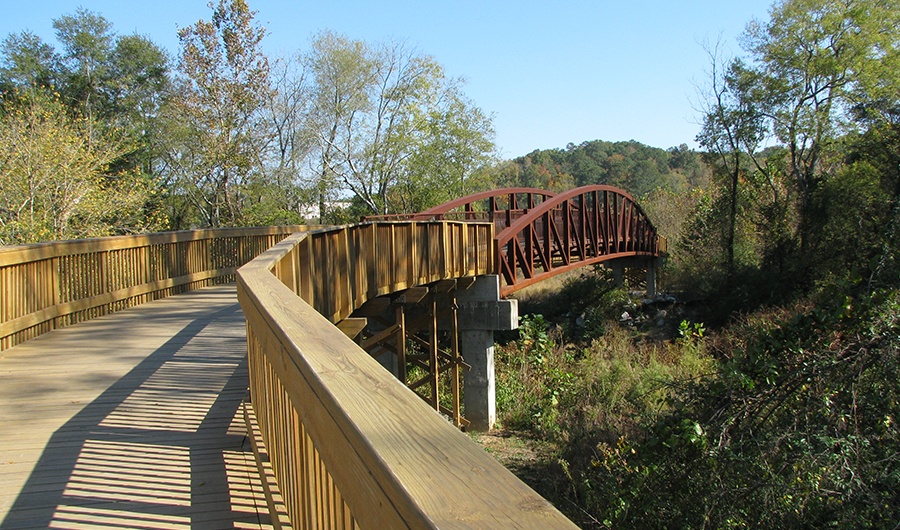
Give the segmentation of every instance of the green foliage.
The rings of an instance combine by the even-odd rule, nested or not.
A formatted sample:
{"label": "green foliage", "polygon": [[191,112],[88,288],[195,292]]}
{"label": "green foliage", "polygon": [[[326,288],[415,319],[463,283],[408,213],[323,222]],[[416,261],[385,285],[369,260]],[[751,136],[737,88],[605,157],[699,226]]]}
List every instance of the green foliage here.
{"label": "green foliage", "polygon": [[[885,229],[892,230],[889,212],[897,194],[895,162],[888,162],[896,147],[895,134],[900,78],[888,67],[900,60],[898,10],[891,3],[863,0],[848,4],[829,0],[786,0],[774,4],[769,21],[749,24],[745,37],[747,56],[719,64],[714,51],[710,87],[705,92],[704,126],[697,140],[709,150],[708,160],[715,172],[708,209],[696,213],[691,238],[705,237],[710,245],[692,245],[697,263],[712,266],[718,277],[708,288],[726,294],[743,284],[745,288],[734,301],[750,308],[759,303],[779,302],[850,270],[849,276],[868,276],[866,269],[884,255]],[[764,144],[777,144],[782,147],[760,149]],[[851,252],[835,251],[841,248],[853,248]]]}
{"label": "green foliage", "polygon": [[[588,527],[603,519],[618,520],[618,514],[631,511],[633,494],[623,487],[651,472],[649,467],[634,468],[632,437],[639,438],[652,425],[665,420],[686,382],[714,372],[713,362],[707,353],[701,325],[689,325],[688,338],[665,343],[637,342],[632,331],[613,321],[604,323],[604,332],[584,346],[560,346],[560,330],[551,330],[541,316],[522,317],[519,340],[498,348],[498,410],[503,427],[527,432],[558,445],[555,469],[559,474],[553,479],[544,476],[541,491],[574,520]],[[691,447],[702,448],[708,439],[700,423],[680,421],[659,440],[661,445],[671,448]],[[617,502],[622,502],[616,510],[609,507]]]}
{"label": "green foliage", "polygon": [[111,24],[100,15],[79,7],[74,15],[65,15],[52,21],[57,37],[63,48],[61,56],[62,75],[66,80],[65,89],[66,97],[75,107],[80,107],[84,115],[90,117],[99,116],[108,104],[107,95],[102,89],[109,80],[110,57],[114,40]]}
{"label": "green foliage", "polygon": [[474,184],[468,181],[474,172],[492,160],[494,148],[492,120],[461,93],[461,80],[449,78],[441,65],[432,58],[399,43],[367,43],[324,31],[315,38],[305,60],[312,77],[309,87],[311,126],[318,148],[311,152],[311,166],[317,169],[310,179],[322,202],[336,195],[352,194],[365,206],[368,214],[415,212],[472,192]]}
{"label": "green foliage", "polygon": [[550,489],[541,491],[585,527],[645,528],[750,527],[775,528],[812,527],[892,528],[900,514],[900,461],[896,458],[900,435],[897,419],[900,406],[900,290],[890,289],[850,297],[838,286],[817,305],[809,303],[749,314],[729,328],[710,334],[702,324],[685,320],[679,325],[680,337],[668,343],[635,342],[632,332],[613,324],[587,348],[562,347],[541,317],[524,318],[520,340],[500,349],[498,384],[500,411],[504,426],[528,431],[557,443],[558,474]]}
{"label": "green foliage", "polygon": [[261,113],[262,106],[270,94],[268,61],[260,46],[266,31],[254,23],[254,14],[243,0],[220,0],[214,7],[211,21],[201,20],[179,31],[181,50],[179,70],[185,76],[167,108],[166,121],[169,140],[166,155],[176,193],[185,196],[197,213],[196,222],[204,227],[233,226],[240,223],[247,189],[263,168],[261,157],[264,147],[271,137]]}
{"label": "green foliage", "polygon": [[[600,436],[608,437],[619,428],[630,430],[633,426],[631,420],[623,418],[654,415],[665,409],[671,381],[694,377],[712,370],[704,345],[702,324],[686,324],[686,335],[678,341],[662,344],[636,342],[633,330],[622,326],[618,321],[604,318],[592,333],[582,336],[583,345],[563,344],[562,328],[552,328],[542,315],[526,315],[521,318],[518,339],[498,349],[498,408],[503,426],[569,442]],[[599,321],[602,312],[621,311],[621,305],[618,309],[594,307]],[[577,298],[566,298],[561,293],[560,297],[580,305]]]}
{"label": "green foliage", "polygon": [[895,423],[898,407],[900,356],[897,311],[900,306],[900,293],[891,290],[818,309],[802,309],[759,315],[732,329],[721,346],[731,356],[722,363],[717,376],[702,379],[672,405],[671,411],[643,432],[600,447],[593,464],[604,472],[588,474],[604,487],[593,492],[594,509],[616,527],[854,527],[871,528],[892,527],[897,518],[900,494],[900,463],[896,459],[900,431]]}
{"label": "green foliage", "polygon": [[305,220],[299,212],[283,208],[274,207],[270,201],[264,200],[245,205],[241,212],[241,217],[238,224],[242,226],[279,226],[305,224]]}
{"label": "green foliage", "polygon": [[[814,269],[818,281],[823,284],[845,281],[854,282],[864,278],[870,287],[895,286],[898,275],[897,251],[898,201],[900,197],[900,127],[877,126],[871,128],[864,134],[849,140],[845,163],[838,172],[818,189],[813,200],[816,228],[814,238],[811,245],[818,259]],[[834,249],[853,249],[853,252],[834,252]]]}
{"label": "green foliage", "polygon": [[[600,265],[598,265],[568,280],[561,289],[558,298],[567,308],[569,320],[568,325],[569,335],[581,341],[588,342],[604,334],[608,325],[619,317],[625,309],[633,309],[625,286],[615,284],[612,271]],[[579,317],[582,321],[580,329],[578,325]],[[575,325],[573,326],[571,318],[575,318]]]}
{"label": "green foliage", "polygon": [[[160,101],[168,88],[168,59],[164,51],[146,38],[139,35],[117,36],[109,22],[99,14],[79,7],[74,14],[61,16],[53,21],[60,52],[31,33],[10,34],[4,41],[1,49],[3,66],[0,70],[0,87],[8,96],[37,89],[52,91],[74,112],[93,121],[98,129],[110,127],[127,134],[135,149],[124,158],[130,162],[138,158],[144,172],[149,172],[153,151],[150,121],[158,113]],[[119,169],[132,168],[134,164],[118,161]]]}
{"label": "green foliage", "polygon": [[164,228],[165,219],[156,211],[142,210],[151,200],[157,188],[154,180],[137,171],[111,171],[111,167],[129,148],[127,141],[112,131],[95,132],[102,129],[89,119],[73,116],[60,100],[37,90],[20,96],[0,113],[0,244],[18,244],[49,240],[58,240],[109,235]]}
{"label": "green foliage", "polygon": [[569,370],[573,359],[571,353],[559,345],[559,332],[550,330],[546,321],[541,315],[527,316],[521,317],[518,340],[512,345],[498,351],[498,364],[504,367],[497,375],[497,406],[501,413],[501,422],[507,428],[530,431],[541,436],[555,436],[558,432],[559,401],[570,392],[574,377]]}
{"label": "green foliage", "polygon": [[683,320],[679,323],[678,334],[680,340],[685,343],[693,343],[698,340],[703,338],[705,332],[705,328],[703,324],[698,322],[691,322],[687,320]]}
{"label": "green foliage", "polygon": [[58,58],[54,49],[33,33],[25,31],[17,34],[11,34],[5,38],[0,46],[0,53],[2,53],[2,67],[0,67],[0,90],[7,94],[11,93],[16,90],[23,90],[35,87],[48,87],[52,85],[55,79],[59,74]]}
{"label": "green foliage", "polygon": [[8,35],[0,47],[0,98],[6,127],[0,148],[8,158],[0,168],[0,178],[4,183],[4,242],[20,242],[114,234],[159,229],[169,225],[163,214],[161,180],[154,173],[154,160],[158,153],[153,121],[168,83],[167,58],[160,48],[141,36],[116,36],[109,22],[97,14],[80,8],[75,14],[62,16],[53,22],[61,52],[29,32]]}
{"label": "green foliage", "polygon": [[504,166],[496,172],[497,186],[524,186],[559,191],[590,184],[606,184],[619,187],[636,196],[642,196],[658,189],[665,189],[681,192],[704,181],[705,175],[697,153],[690,150],[684,145],[665,150],[647,146],[635,141],[612,143],[598,140],[583,143],[577,146],[571,144],[565,149],[537,150],[525,156],[514,159],[509,166]]}
{"label": "green foliage", "polygon": [[672,279],[671,288],[685,292],[697,297],[705,297],[724,286],[727,273],[724,266],[725,243],[720,222],[723,203],[710,193],[698,191],[693,211],[685,218],[681,231],[671,243],[673,261],[677,262],[679,273]]}

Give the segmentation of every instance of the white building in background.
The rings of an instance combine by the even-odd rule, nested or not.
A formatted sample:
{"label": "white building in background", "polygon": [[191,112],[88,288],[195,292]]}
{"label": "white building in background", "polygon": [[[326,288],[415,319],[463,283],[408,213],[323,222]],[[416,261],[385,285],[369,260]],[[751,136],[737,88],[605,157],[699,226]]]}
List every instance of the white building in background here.
{"label": "white building in background", "polygon": [[[315,224],[320,223],[321,215],[319,203],[313,203],[301,207],[299,211],[304,220],[311,224]],[[349,208],[353,202],[346,200],[342,201],[328,201],[325,203],[327,211],[331,211]]]}

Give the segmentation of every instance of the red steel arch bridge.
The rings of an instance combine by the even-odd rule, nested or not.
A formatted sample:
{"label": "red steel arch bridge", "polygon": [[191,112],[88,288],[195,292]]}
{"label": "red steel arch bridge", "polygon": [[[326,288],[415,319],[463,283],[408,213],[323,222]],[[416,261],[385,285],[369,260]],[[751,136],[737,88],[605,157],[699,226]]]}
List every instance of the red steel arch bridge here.
{"label": "red steel arch bridge", "polygon": [[495,225],[494,240],[495,271],[502,279],[501,294],[506,295],[527,286],[572,269],[598,263],[605,263],[615,269],[648,269],[648,290],[653,291],[655,263],[667,250],[666,239],[660,235],[634,197],[621,189],[606,185],[590,185],[559,193],[525,187],[491,190],[456,199],[419,213],[367,217],[366,220],[399,220],[410,221],[446,220],[489,221]]}

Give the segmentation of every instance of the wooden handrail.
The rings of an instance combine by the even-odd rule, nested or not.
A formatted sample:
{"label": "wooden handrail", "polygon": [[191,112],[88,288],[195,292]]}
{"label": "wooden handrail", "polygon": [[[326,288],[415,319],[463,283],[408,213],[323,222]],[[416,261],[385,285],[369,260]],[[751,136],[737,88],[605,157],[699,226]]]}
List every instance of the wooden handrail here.
{"label": "wooden handrail", "polygon": [[172,232],[41,243],[31,245],[0,247],[0,351],[51,330],[169,295],[232,280],[236,269],[288,235],[309,228],[305,226],[214,229]]}
{"label": "wooden handrail", "polygon": [[0,248],[0,347],[6,348],[50,330],[172,294],[237,278],[239,299],[246,316],[252,403],[284,501],[295,527],[316,528],[574,528],[573,524],[415,395],[333,325],[371,298],[444,279],[493,273],[492,224],[448,222],[381,222],[301,232],[305,226],[191,231],[60,242]]}
{"label": "wooden handrail", "polygon": [[381,222],[347,226],[292,235],[237,270],[238,297],[246,317],[252,405],[287,512],[295,528],[576,528],[565,517],[409,390],[333,324],[371,297],[444,279],[493,273],[492,224],[445,222]]}

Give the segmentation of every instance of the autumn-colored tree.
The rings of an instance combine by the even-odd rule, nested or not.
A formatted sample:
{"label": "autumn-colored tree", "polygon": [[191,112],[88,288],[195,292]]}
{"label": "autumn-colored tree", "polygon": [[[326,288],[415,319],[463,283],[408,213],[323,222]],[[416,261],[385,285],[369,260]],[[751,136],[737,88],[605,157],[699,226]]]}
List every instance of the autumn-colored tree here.
{"label": "autumn-colored tree", "polygon": [[170,143],[167,164],[175,195],[187,201],[199,215],[188,223],[213,227],[241,224],[245,187],[262,174],[262,153],[272,135],[262,116],[263,103],[269,98],[269,63],[261,48],[261,41],[266,33],[265,29],[254,24],[254,14],[244,0],[220,0],[213,8],[212,20],[201,20],[179,32],[181,47],[179,69],[182,76],[168,115]]}
{"label": "autumn-colored tree", "polygon": [[0,244],[19,244],[48,240],[59,240],[136,232],[165,228],[165,219],[143,209],[155,190],[155,184],[140,172],[126,171],[110,173],[110,166],[131,147],[127,140],[111,131],[97,134],[98,126],[87,118],[76,116],[57,98],[37,90],[15,99],[16,104],[5,107],[0,112]]}

